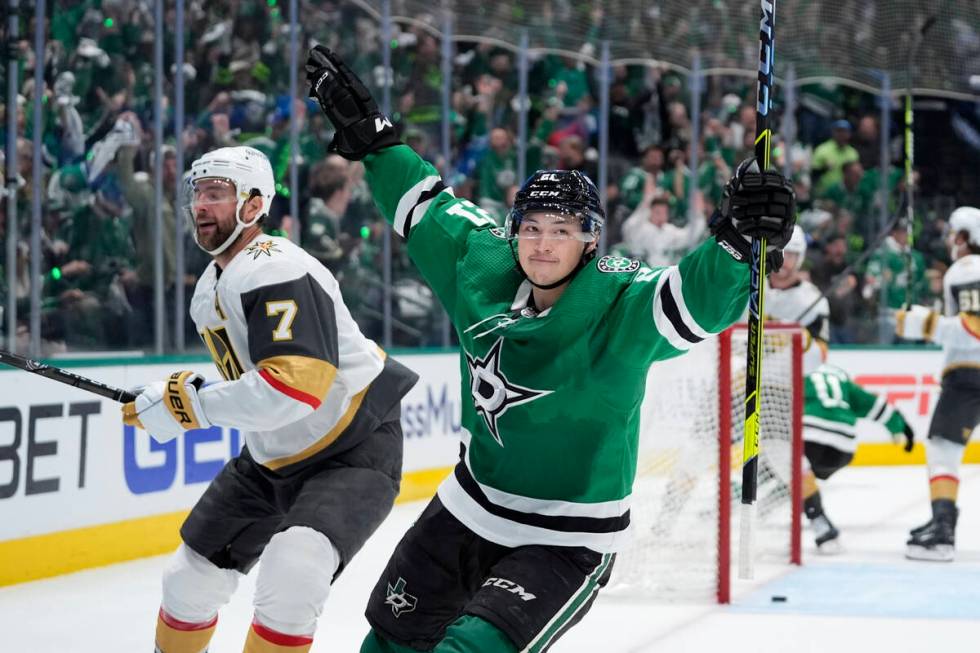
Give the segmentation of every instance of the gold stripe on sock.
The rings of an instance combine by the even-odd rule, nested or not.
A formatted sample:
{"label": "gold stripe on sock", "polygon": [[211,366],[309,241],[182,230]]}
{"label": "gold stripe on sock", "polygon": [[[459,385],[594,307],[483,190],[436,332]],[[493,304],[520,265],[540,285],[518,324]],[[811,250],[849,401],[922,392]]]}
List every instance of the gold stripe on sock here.
{"label": "gold stripe on sock", "polygon": [[203,653],[206,649],[215,630],[216,620],[211,621],[198,627],[191,624],[183,624],[172,619],[166,619],[162,610],[158,617],[156,632],[156,648],[161,653]]}
{"label": "gold stripe on sock", "polygon": [[930,497],[932,501],[944,499],[951,500],[955,502],[957,498],[959,481],[955,478],[950,476],[941,476],[930,479]]}

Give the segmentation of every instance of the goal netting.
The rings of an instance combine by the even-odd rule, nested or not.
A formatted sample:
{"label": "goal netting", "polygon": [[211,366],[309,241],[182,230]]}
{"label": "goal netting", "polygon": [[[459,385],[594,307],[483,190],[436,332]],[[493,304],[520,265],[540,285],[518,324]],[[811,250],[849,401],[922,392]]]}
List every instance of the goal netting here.
{"label": "goal netting", "polygon": [[[683,356],[655,364],[650,370],[643,407],[637,474],[633,492],[632,521],[634,540],[617,558],[611,585],[614,590],[669,600],[729,600],[733,547],[737,546],[738,518],[741,493],[741,464],[747,335],[745,325],[736,325],[716,338],[701,343]],[[754,560],[779,565],[800,562],[800,478],[802,414],[801,332],[798,326],[766,325],[764,336],[760,455]]]}

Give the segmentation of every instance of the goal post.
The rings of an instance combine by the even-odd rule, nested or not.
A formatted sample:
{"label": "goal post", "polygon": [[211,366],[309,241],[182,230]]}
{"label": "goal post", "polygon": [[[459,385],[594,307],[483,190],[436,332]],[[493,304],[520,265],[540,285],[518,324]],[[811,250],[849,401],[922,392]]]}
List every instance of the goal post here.
{"label": "goal post", "polygon": [[[736,504],[739,500],[743,403],[745,387],[746,325],[740,324],[709,340],[704,341],[683,356],[654,364],[650,370],[642,411],[632,512],[633,541],[618,557],[611,585],[613,591],[677,600],[730,602],[731,596],[732,534],[738,532]],[[796,325],[768,323],[765,330],[760,453],[756,560],[768,565],[801,564],[802,383],[802,330]]]}

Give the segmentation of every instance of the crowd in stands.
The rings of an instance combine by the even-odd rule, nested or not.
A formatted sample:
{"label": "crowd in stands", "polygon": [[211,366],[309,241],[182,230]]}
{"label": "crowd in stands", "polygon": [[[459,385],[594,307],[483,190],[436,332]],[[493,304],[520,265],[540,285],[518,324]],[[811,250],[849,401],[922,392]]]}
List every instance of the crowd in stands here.
{"label": "crowd in stands", "polygon": [[[9,275],[14,275],[20,337],[27,338],[29,303],[28,243],[33,183],[43,187],[42,335],[45,356],[73,350],[146,348],[153,343],[155,173],[161,167],[164,187],[162,252],[169,325],[177,282],[184,285],[187,300],[207,259],[187,235],[178,236],[180,178],[174,145],[180,139],[186,167],[206,150],[225,145],[251,145],[268,154],[277,178],[277,198],[266,226],[269,232],[294,238],[338,276],[348,304],[369,337],[381,338],[383,224],[366,189],[363,166],[327,153],[331,130],[313,103],[288,96],[290,26],[285,0],[185,0],[184,130],[174,133],[174,7],[166,3],[164,147],[157,157],[153,145],[154,24],[150,0],[55,0],[49,12],[42,126],[32,120],[34,58],[30,14],[21,21],[19,100],[17,110],[18,161],[17,200],[20,229],[16,270],[1,270],[0,295],[5,306]],[[958,198],[919,197],[911,276],[906,273],[907,230],[900,221],[880,239],[879,232],[901,210],[905,191],[899,133],[887,144],[893,163],[881,182],[879,112],[874,97],[839,86],[801,87],[794,144],[775,143],[776,166],[788,159],[810,248],[805,270],[830,299],[834,342],[877,342],[879,317],[904,302],[908,283],[915,303],[936,303],[948,257],[943,246],[944,219]],[[658,265],[672,264],[706,235],[706,223],[737,163],[752,153],[755,134],[754,81],[747,77],[708,76],[703,97],[696,171],[689,166],[692,126],[688,80],[666,66],[615,66],[612,71],[605,248]],[[443,171],[457,196],[469,197],[502,221],[519,187],[517,129],[517,57],[512,50],[483,43],[457,43],[453,58],[451,116],[443,116],[441,56],[437,16],[416,15],[411,23],[396,22],[393,38],[391,112],[403,140]],[[525,171],[546,168],[578,169],[598,181],[598,87],[596,70],[571,57],[549,54],[531,57],[529,119]],[[340,52],[380,99],[383,78],[379,21],[353,2],[300,0],[300,62],[310,44],[323,43]],[[392,239],[394,343],[408,346],[441,344],[442,313],[396,240]],[[290,215],[290,121],[299,121],[299,212]],[[32,146],[39,137],[43,148],[43,179],[32,179]],[[451,161],[442,160],[442,119],[451,121]],[[186,253],[184,277],[175,280],[177,247]],[[0,240],[6,240],[6,201],[0,204]],[[583,12],[584,20],[602,24],[602,9]],[[876,250],[861,267],[848,269],[869,247]],[[542,2],[555,11],[576,7],[574,2]],[[198,344],[188,319],[188,344]],[[0,125],[0,141],[6,138],[6,118]],[[751,56],[737,65],[752,67]]]}

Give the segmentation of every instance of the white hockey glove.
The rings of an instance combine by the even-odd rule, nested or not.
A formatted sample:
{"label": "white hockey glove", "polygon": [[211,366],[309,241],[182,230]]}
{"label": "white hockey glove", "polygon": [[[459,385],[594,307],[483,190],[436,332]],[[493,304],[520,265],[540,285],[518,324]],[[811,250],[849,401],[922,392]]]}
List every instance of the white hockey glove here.
{"label": "white hockey glove", "polygon": [[912,305],[906,310],[900,310],[896,312],[896,335],[902,338],[913,340],[931,340],[934,333],[938,317],[937,313],[924,306]]}
{"label": "white hockey glove", "polygon": [[170,375],[166,381],[156,382],[144,387],[134,402],[128,402],[122,406],[123,421],[126,425],[135,426],[146,431],[156,440],[162,443],[174,439],[186,430],[208,428],[211,424],[204,413],[198,391],[205,379],[200,375],[189,371],[178,371]]}

